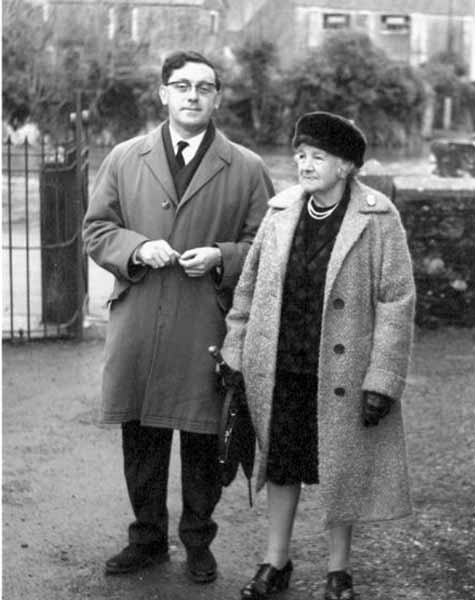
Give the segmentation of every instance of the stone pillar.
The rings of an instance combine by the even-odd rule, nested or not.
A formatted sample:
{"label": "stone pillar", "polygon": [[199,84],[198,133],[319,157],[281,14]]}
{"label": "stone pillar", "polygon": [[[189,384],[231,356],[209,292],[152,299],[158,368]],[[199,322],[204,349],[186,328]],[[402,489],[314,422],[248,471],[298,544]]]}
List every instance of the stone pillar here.
{"label": "stone pillar", "polygon": [[452,123],[452,97],[444,97],[443,104],[443,130],[450,130]]}
{"label": "stone pillar", "polygon": [[424,106],[424,110],[422,118],[421,131],[422,137],[425,139],[429,139],[432,137],[435,109],[436,95],[434,90],[430,84],[426,83],[425,85],[426,101]]}

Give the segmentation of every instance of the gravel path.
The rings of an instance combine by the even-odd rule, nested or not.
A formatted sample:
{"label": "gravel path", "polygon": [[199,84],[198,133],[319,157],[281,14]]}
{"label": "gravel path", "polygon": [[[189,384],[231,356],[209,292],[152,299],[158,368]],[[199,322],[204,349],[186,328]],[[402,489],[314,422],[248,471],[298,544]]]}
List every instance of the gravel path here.
{"label": "gravel path", "polygon": [[[130,600],[238,600],[240,587],[251,574],[265,544],[265,496],[261,493],[253,510],[247,506],[247,489],[242,478],[225,490],[216,514],[220,529],[213,547],[219,562],[220,577],[210,586],[195,586],[184,575],[184,552],[176,533],[180,508],[179,461],[175,445],[171,467],[170,504],[171,562],[131,577],[107,577],[103,575],[103,561],[126,543],[126,528],[131,516],[121,471],[120,434],[116,428],[101,428],[96,425],[96,409],[99,392],[102,340],[91,340],[79,344],[58,342],[3,346],[3,599],[8,600]],[[355,584],[360,600],[473,600],[475,596],[475,423],[474,330],[444,329],[417,333],[415,353],[405,400],[405,414],[416,517],[407,522],[355,531],[353,563]],[[326,548],[324,535],[312,530],[312,515],[306,501],[312,488],[304,489],[297,519],[292,552],[295,568],[290,590],[279,598],[290,600],[319,598],[325,575]]]}

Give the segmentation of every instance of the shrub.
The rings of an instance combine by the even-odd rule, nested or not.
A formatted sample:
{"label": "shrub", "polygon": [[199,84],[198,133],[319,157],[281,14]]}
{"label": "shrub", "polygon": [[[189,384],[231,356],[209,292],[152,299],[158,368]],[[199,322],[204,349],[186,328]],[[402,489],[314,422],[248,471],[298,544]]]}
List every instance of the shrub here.
{"label": "shrub", "polygon": [[290,80],[295,93],[290,109],[293,121],[304,112],[319,110],[326,110],[340,114],[354,120],[364,129],[369,141],[373,145],[402,145],[407,143],[415,125],[419,123],[425,97],[422,79],[417,74],[409,65],[403,65],[390,60],[383,51],[375,46],[366,34],[352,31],[345,31],[328,36],[323,43],[305,60],[295,68]]}
{"label": "shrub", "polygon": [[286,108],[286,80],[279,68],[277,56],[274,45],[265,41],[260,43],[249,44],[235,49],[235,64],[222,68],[225,93],[223,104],[218,117],[218,122],[233,139],[253,145],[262,144],[273,144],[286,141],[282,136],[282,125]]}
{"label": "shrub", "polygon": [[92,126],[97,133],[106,128],[114,142],[122,141],[138,134],[146,126],[147,122],[159,120],[165,116],[158,98],[158,83],[155,78],[144,74],[133,77],[109,78],[103,81],[92,104],[93,110],[93,117]]}

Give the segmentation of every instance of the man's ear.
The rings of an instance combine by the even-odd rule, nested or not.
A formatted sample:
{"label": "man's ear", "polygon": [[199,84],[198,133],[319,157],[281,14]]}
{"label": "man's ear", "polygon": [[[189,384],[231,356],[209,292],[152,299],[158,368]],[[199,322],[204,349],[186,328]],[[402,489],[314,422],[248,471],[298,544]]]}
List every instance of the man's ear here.
{"label": "man's ear", "polygon": [[222,99],[222,95],[221,91],[219,91],[216,96],[214,103],[214,107],[216,111],[219,107]]}
{"label": "man's ear", "polygon": [[165,85],[161,84],[159,88],[159,96],[161,101],[164,106],[168,105],[168,89]]}

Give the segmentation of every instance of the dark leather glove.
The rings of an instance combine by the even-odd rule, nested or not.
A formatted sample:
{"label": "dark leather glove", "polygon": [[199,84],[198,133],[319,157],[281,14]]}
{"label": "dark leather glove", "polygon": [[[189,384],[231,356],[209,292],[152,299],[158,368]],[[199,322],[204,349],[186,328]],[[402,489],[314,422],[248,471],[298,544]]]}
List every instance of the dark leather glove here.
{"label": "dark leather glove", "polygon": [[231,368],[223,359],[219,350],[216,346],[211,346],[209,349],[210,354],[214,357],[217,363],[217,367],[216,371],[217,375],[217,387],[219,392],[225,392],[230,388],[234,388],[244,393],[245,385],[243,376],[241,372]]}
{"label": "dark leather glove", "polygon": [[387,396],[374,392],[367,391],[363,393],[362,420],[365,427],[375,426],[379,423],[380,419],[384,418],[390,411],[392,399]]}
{"label": "dark leather glove", "polygon": [[226,389],[231,387],[244,391],[244,379],[242,373],[229,367],[228,365],[220,365],[218,368],[218,376],[220,380],[222,386]]}

